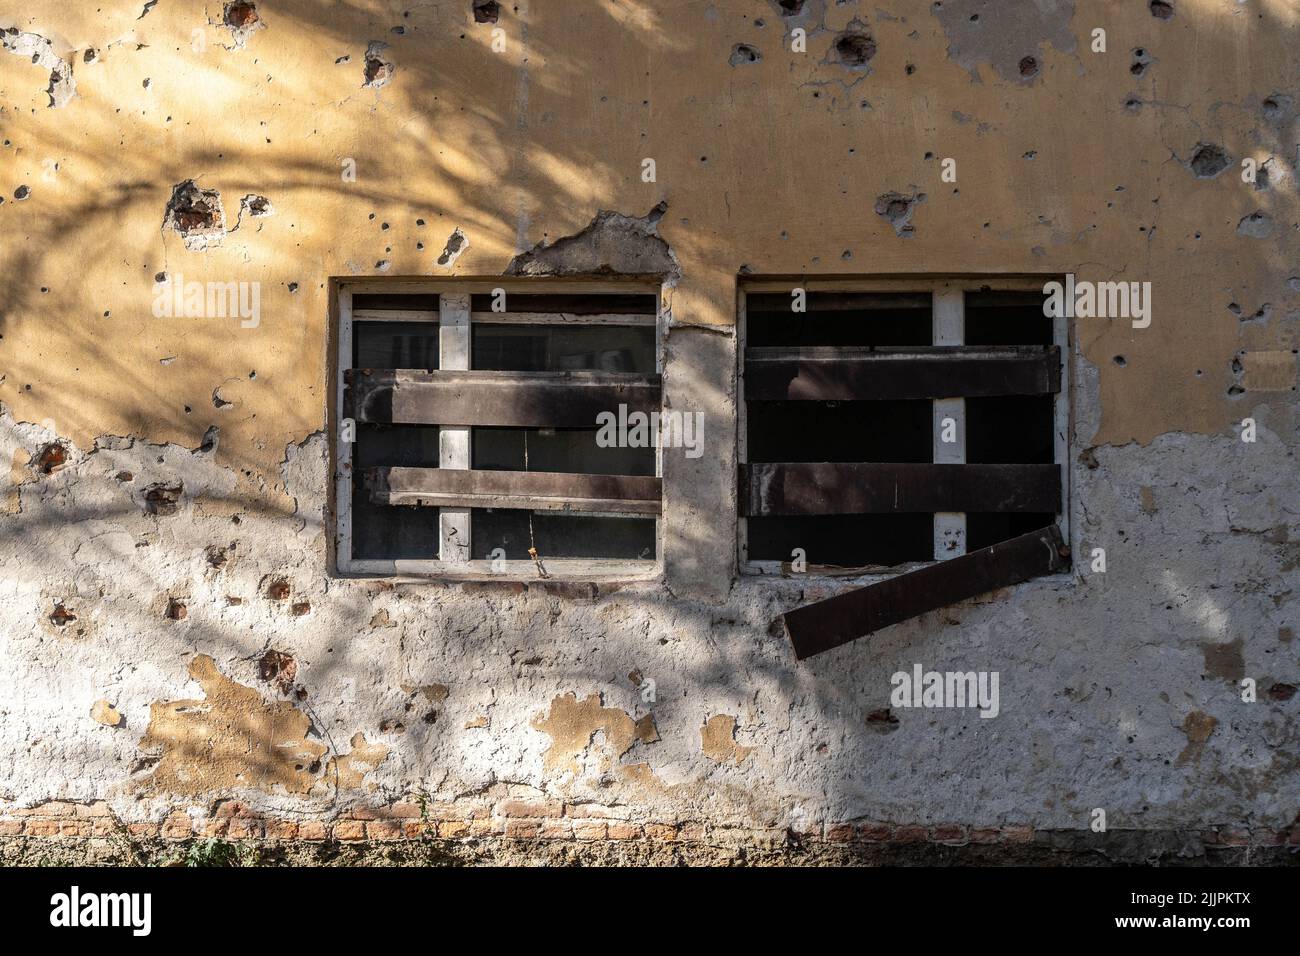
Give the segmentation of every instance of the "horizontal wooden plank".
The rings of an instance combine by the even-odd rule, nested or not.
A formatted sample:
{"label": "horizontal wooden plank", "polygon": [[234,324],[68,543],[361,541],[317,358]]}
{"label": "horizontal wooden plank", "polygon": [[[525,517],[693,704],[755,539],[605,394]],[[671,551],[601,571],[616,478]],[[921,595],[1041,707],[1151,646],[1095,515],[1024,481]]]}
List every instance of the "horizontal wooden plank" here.
{"label": "horizontal wooden plank", "polygon": [[583,371],[559,372],[448,371],[350,369],[346,372],[345,413],[360,423],[409,423],[472,426],[534,427],[597,427],[597,414],[608,411],[617,414],[620,405],[626,405],[629,411],[651,412],[660,410],[661,380],[659,375]]}
{"label": "horizontal wooden plank", "polygon": [[990,591],[1020,583],[1031,578],[1064,570],[1069,566],[1069,552],[1057,527],[1053,526],[826,599],[785,613],[782,618],[798,659],[804,659],[914,617]]}
{"label": "horizontal wooden plank", "polygon": [[746,400],[790,400],[833,401],[936,398],[1050,394],[1060,391],[1060,354],[1057,346],[1016,346],[982,347],[951,346],[921,348],[752,348],[745,351],[744,387]]}
{"label": "horizontal wooden plank", "polygon": [[380,467],[366,470],[365,478],[371,501],[377,504],[444,507],[473,507],[635,515],[657,515],[661,513],[661,480],[656,477],[543,472],[467,470],[408,467]]}
{"label": "horizontal wooden plank", "polygon": [[1053,464],[816,463],[754,463],[740,466],[741,512],[748,516],[818,515],[951,511],[1057,513],[1061,503],[1061,469]]}

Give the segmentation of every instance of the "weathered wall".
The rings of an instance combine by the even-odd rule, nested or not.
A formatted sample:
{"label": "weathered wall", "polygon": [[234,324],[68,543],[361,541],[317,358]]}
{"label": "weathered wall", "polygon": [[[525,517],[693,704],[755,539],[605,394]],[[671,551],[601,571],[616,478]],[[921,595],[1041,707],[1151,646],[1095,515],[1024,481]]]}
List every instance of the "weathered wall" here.
{"label": "weathered wall", "polygon": [[[1098,806],[1114,827],[1288,826],[1297,813],[1296,628],[1300,624],[1296,364],[1300,335],[1296,177],[1299,11],[1287,0],[1138,2],[804,2],[794,17],[769,0],[522,2],[501,9],[502,53],[469,2],[262,0],[245,29],[224,27],[222,4],[175,0],[24,5],[0,2],[3,147],[0,151],[0,460],[11,464],[0,527],[0,796],[9,806],[102,800],[126,822],[206,815],[231,798],[254,811],[303,820],[426,794],[452,823],[536,815],[605,836],[595,821],[807,831],[844,821],[1085,829]],[[1109,571],[1029,584],[919,619],[800,665],[771,621],[783,610],[845,584],[794,580],[734,581],[734,301],[738,274],[1002,273],[1152,282],[1153,324],[1078,320],[1071,469],[1075,554],[1106,547]],[[665,461],[667,583],[592,589],[344,580],[326,573],[328,278],[332,276],[499,276],[519,253],[580,231],[603,209],[639,216],[666,202],[657,226],[677,262],[664,388],[672,406],[706,410],[706,456]],[[898,710],[885,722],[890,673],[916,664],[1001,672],[1002,712]],[[156,274],[261,284],[261,322],[153,317]],[[165,217],[174,187],[189,180],[219,193],[225,228],[187,244]],[[889,192],[915,198],[904,235],[875,208]],[[835,47],[845,30],[870,36],[871,56],[848,64]],[[792,28],[808,30],[808,53],[789,52]],[[1259,702],[1242,703],[1241,678],[1258,681]],[[1257,421],[1257,443],[1237,437],[1245,417]],[[957,183],[939,179],[945,157],[957,159]],[[1107,30],[1107,53],[1091,51],[1095,27]],[[641,181],[643,158],[656,160],[657,182]],[[1242,182],[1243,157],[1268,174]]]}

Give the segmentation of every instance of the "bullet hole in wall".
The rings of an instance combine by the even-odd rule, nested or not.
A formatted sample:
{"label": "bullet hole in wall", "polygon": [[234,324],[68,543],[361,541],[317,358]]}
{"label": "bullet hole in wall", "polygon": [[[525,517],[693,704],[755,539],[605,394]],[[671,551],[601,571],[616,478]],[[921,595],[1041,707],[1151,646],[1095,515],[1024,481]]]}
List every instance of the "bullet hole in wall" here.
{"label": "bullet hole in wall", "polygon": [[1214,144],[1198,143],[1195,147],[1189,166],[1198,178],[1214,178],[1230,165],[1231,160],[1222,147]]}
{"label": "bullet hole in wall", "polygon": [[1172,4],[1166,0],[1150,0],[1149,7],[1151,14],[1158,19],[1167,20],[1171,19],[1174,15],[1174,9]]}
{"label": "bullet hole in wall", "polygon": [[473,0],[472,11],[475,22],[481,24],[485,23],[494,24],[498,22],[500,6],[497,0]]}
{"label": "bullet hole in wall", "polygon": [[186,240],[186,247],[190,249],[201,249],[209,238],[220,238],[225,232],[224,214],[218,190],[200,188],[192,178],[175,185],[165,208],[163,227],[172,229]]}
{"label": "bullet hole in wall", "polygon": [[62,603],[58,603],[49,616],[50,622],[56,626],[62,628],[76,621],[78,617],[73,611],[67,608]]}
{"label": "bullet hole in wall", "polygon": [[147,488],[144,497],[146,513],[159,516],[174,516],[178,510],[178,502],[183,490],[183,484],[169,485],[165,483],[155,483]]}
{"label": "bullet hole in wall", "polygon": [[176,621],[183,620],[188,616],[188,612],[186,604],[174,598],[169,598],[165,615],[168,619]]}
{"label": "bullet hole in wall", "polygon": [[1138,48],[1133,51],[1133,59],[1130,68],[1130,72],[1135,76],[1142,76],[1152,61],[1150,56],[1144,48]]}
{"label": "bullet hole in wall", "polygon": [[917,193],[913,195],[905,195],[895,192],[891,192],[879,196],[875,205],[875,212],[890,223],[899,237],[908,238],[914,234],[914,228],[911,221],[915,206],[926,199],[926,193]]}
{"label": "bullet hole in wall", "polygon": [[272,649],[267,651],[259,660],[259,676],[262,680],[273,684],[281,693],[286,695],[290,693],[296,679],[297,665],[295,659],[289,654]]}
{"label": "bullet hole in wall", "polygon": [[17,201],[23,201],[29,198],[30,194],[30,188],[26,185],[21,185],[13,192],[13,198]]}
{"label": "bullet hole in wall", "polygon": [[63,467],[67,460],[66,448],[60,443],[52,442],[42,447],[38,453],[34,463],[36,470],[44,476],[48,476]]}
{"label": "bullet hole in wall", "polygon": [[796,16],[801,13],[805,4],[805,0],[778,0],[778,5],[783,16],[790,17]]}
{"label": "bullet hole in wall", "polygon": [[734,67],[739,65],[755,63],[761,61],[761,55],[757,49],[746,44],[738,44],[734,47],[729,59],[729,64]]}
{"label": "bullet hole in wall", "polygon": [[865,65],[875,56],[877,49],[875,41],[867,33],[844,33],[835,42],[834,48],[839,61],[843,64],[850,67],[860,67]]}
{"label": "bullet hole in wall", "polygon": [[370,43],[365,54],[363,88],[380,88],[386,85],[391,79],[395,69],[392,63],[386,59],[384,52],[387,48],[386,44],[376,41]]}
{"label": "bullet hole in wall", "polygon": [[1026,56],[1019,61],[1019,72],[1022,77],[1031,78],[1037,75],[1039,71],[1039,65],[1037,59],[1032,56]]}

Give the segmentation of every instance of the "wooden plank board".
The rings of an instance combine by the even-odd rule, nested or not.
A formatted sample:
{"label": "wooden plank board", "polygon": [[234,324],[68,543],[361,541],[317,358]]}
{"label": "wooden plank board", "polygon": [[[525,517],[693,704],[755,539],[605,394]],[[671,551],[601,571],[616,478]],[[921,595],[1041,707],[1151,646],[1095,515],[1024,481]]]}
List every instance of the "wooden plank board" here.
{"label": "wooden plank board", "polygon": [[943,398],[1051,394],[1060,390],[1060,354],[1057,346],[960,347],[953,346],[922,349],[849,347],[751,348],[745,352],[746,399],[828,401]]}
{"label": "wooden plank board", "polygon": [[785,613],[782,619],[798,659],[804,659],[930,611],[994,590],[1068,568],[1069,552],[1056,525],[826,599]]}
{"label": "wooden plank board", "polygon": [[658,516],[661,512],[661,479],[654,477],[566,473],[477,470],[452,470],[411,467],[379,467],[367,469],[365,478],[372,503],[386,505],[543,510]]}
{"label": "wooden plank board", "polygon": [[740,467],[740,509],[746,516],[817,515],[921,512],[1017,512],[1056,513],[1061,503],[1061,468],[1053,464],[815,463],[752,463]]}
{"label": "wooden plank board", "polygon": [[661,376],[626,373],[580,372],[429,371],[352,369],[348,373],[348,412],[359,423],[414,423],[473,426],[532,427],[597,427],[597,414],[608,411],[618,415],[619,405],[626,405],[629,413],[660,411]]}

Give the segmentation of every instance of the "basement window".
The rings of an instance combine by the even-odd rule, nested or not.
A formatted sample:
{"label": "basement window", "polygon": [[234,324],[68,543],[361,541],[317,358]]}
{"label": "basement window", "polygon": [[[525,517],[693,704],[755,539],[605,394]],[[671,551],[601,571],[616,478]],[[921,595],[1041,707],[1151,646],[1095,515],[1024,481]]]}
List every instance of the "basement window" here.
{"label": "basement window", "polygon": [[335,550],[339,572],[513,578],[596,578],[650,575],[658,568],[661,497],[658,449],[598,441],[598,414],[657,410],[661,407],[658,288],[644,283],[576,283],[539,280],[414,284],[371,280],[338,285],[338,381],[336,404]]}
{"label": "basement window", "polygon": [[[739,560],[744,573],[877,576],[877,583],[784,615],[797,652],[801,658],[947,603],[1068,566],[1064,464],[1070,424],[1064,363],[1068,331],[1065,321],[1044,315],[1043,277],[998,279],[749,281],[741,289]],[[937,573],[918,573],[957,558],[961,561]]]}

